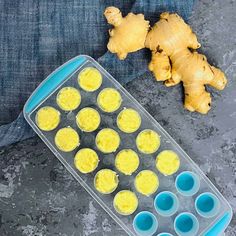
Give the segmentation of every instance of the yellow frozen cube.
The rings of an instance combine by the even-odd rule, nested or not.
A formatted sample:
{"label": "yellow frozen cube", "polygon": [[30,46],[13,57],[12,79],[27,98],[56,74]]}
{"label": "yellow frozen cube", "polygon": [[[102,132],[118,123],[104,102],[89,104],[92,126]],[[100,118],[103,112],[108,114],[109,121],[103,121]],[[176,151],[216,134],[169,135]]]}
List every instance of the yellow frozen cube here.
{"label": "yellow frozen cube", "polygon": [[130,175],[135,171],[136,171],[139,165],[139,158],[136,152],[135,152],[131,149],[122,149],[116,156],[115,161],[115,165],[117,169],[121,172],[126,175]]}
{"label": "yellow frozen cube", "polygon": [[122,102],[122,99],[120,94],[116,89],[110,88],[104,88],[99,94],[97,98],[97,102],[99,106],[103,111],[108,112],[113,112],[117,110],[120,106]]}
{"label": "yellow frozen cube", "polygon": [[119,182],[118,177],[115,171],[113,171],[109,169],[103,169],[99,171],[98,171],[94,179],[94,185],[98,192],[99,191],[100,193],[107,194],[112,193],[117,187]]}
{"label": "yellow frozen cube", "polygon": [[35,121],[37,125],[41,130],[46,131],[50,131],[56,128],[58,125],[60,121],[60,112],[54,108],[49,106],[46,106],[39,109],[36,114]]}
{"label": "yellow frozen cube", "polygon": [[157,151],[160,145],[160,137],[155,131],[148,129],[146,129],[139,133],[136,139],[136,144],[139,151],[145,154],[151,154]]}
{"label": "yellow frozen cube", "polygon": [[76,154],[74,160],[75,167],[81,172],[87,174],[85,173],[89,173],[93,171],[97,168],[99,161],[99,159],[97,153],[93,150],[89,148],[82,148],[84,149],[80,149]]}
{"label": "yellow frozen cube", "polygon": [[158,154],[158,155],[156,159],[156,168],[163,174],[167,176],[167,175],[171,175],[178,171],[180,165],[180,161],[178,155],[174,152],[170,150],[165,150]]}
{"label": "yellow frozen cube", "polygon": [[79,128],[84,131],[87,132],[91,132],[95,130],[99,127],[101,119],[99,113],[95,109],[88,107],[86,107],[79,111],[76,117],[76,122]]}
{"label": "yellow frozen cube", "polygon": [[95,91],[96,90],[101,86],[102,82],[102,76],[100,72],[95,68],[91,67],[88,67],[84,69],[79,73],[78,80],[78,82],[81,88],[86,91],[91,92]]}
{"label": "yellow frozen cube", "polygon": [[124,110],[120,112],[117,118],[117,125],[121,131],[125,132],[126,133],[132,133],[139,129],[139,128],[141,124],[141,118],[138,112],[133,109],[129,108],[128,109],[124,109]]}
{"label": "yellow frozen cube", "polygon": [[77,147],[79,146],[80,139],[78,134],[73,128],[69,127],[65,127],[57,131],[56,135],[55,136],[55,143],[59,150],[66,152],[68,152],[72,151]]}
{"label": "yellow frozen cube", "polygon": [[127,190],[123,190],[119,192],[115,195],[113,202],[113,205],[115,209],[119,214],[124,215],[131,215],[137,209],[138,205],[138,199],[136,195],[131,191]]}
{"label": "yellow frozen cube", "polygon": [[62,110],[69,111],[75,110],[80,105],[81,101],[81,97],[80,92],[76,89],[72,87],[64,87],[58,92],[56,100],[58,105]]}
{"label": "yellow frozen cube", "polygon": [[109,128],[105,128],[101,130],[100,130],[97,135],[95,141],[98,148],[98,149],[104,153],[111,153],[116,151],[120,144],[120,139],[119,134],[114,130]]}
{"label": "yellow frozen cube", "polygon": [[146,195],[148,196],[154,193],[158,189],[159,185],[159,181],[158,177],[153,171],[149,170],[144,170],[140,172],[139,172],[135,179],[135,184],[136,190],[144,195]]}

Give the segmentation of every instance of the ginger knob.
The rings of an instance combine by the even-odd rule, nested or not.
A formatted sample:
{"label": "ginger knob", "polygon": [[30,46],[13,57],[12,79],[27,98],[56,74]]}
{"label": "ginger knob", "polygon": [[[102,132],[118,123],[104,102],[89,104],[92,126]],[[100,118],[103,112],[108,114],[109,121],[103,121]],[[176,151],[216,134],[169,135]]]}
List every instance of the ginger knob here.
{"label": "ginger knob", "polygon": [[145,47],[144,43],[149,29],[149,21],[146,21],[143,14],[137,14],[129,13],[127,16],[123,17],[119,9],[115,7],[107,7],[104,12],[104,14],[109,24],[113,25],[115,27],[109,31],[110,38],[107,46],[109,51],[117,54],[118,58],[122,60],[126,58],[128,53],[137,51]]}
{"label": "ginger knob", "polygon": [[211,95],[206,90],[205,85],[209,85],[219,90],[223,90],[227,82],[225,75],[221,70],[210,65],[204,55],[197,53],[196,49],[201,46],[189,25],[185,23],[183,19],[179,15],[166,12],[161,14],[160,19],[152,28],[147,35],[145,45],[148,48],[152,51],[152,59],[149,65],[149,68],[153,73],[157,81],[164,81],[166,86],[170,87],[182,82],[183,84],[185,96],[184,107],[190,111],[196,111],[200,113],[205,114],[211,109]]}

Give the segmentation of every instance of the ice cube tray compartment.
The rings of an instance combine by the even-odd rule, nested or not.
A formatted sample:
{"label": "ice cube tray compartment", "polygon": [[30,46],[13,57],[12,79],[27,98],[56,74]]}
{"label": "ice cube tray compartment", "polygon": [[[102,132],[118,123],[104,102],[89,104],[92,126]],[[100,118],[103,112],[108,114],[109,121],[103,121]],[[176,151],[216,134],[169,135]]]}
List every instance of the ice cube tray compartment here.
{"label": "ice cube tray compartment", "polygon": [[[46,79],[48,83],[48,90],[44,90],[44,96],[42,98],[37,94],[42,94],[42,88],[44,84],[38,87],[34,94],[29,99],[24,108],[24,114],[26,119],[35,131],[70,172],[94,198],[114,219],[129,235],[138,235],[137,228],[133,227],[135,217],[142,212],[148,212],[155,217],[153,222],[155,231],[155,235],[165,232],[176,236],[179,231],[183,218],[175,218],[184,212],[192,214],[196,217],[199,227],[196,235],[211,235],[212,230],[222,231],[228,224],[232,216],[232,211],[229,205],[225,199],[191,159],[167,133],[127,91],[93,59],[87,56],[79,56],[76,64],[76,58],[71,61],[73,67],[69,62],[63,66]],[[117,172],[119,176],[119,184],[116,190],[110,194],[105,195],[98,192],[94,187],[94,178],[97,172],[103,168],[108,168]],[[126,189],[131,190],[137,195],[139,202],[137,210],[131,215],[125,216],[117,213],[113,206],[113,198],[120,191]],[[96,151],[100,160],[97,168],[92,173],[84,174],[80,173],[74,166],[74,157],[78,150],[89,147]],[[104,154],[95,146],[95,138],[97,133],[104,128],[111,128],[118,132],[120,136],[121,142],[119,147],[115,153]],[[55,146],[54,139],[56,133],[60,128],[69,126],[76,130],[80,137],[80,146],[71,152],[62,152]],[[40,130],[35,123],[35,117],[38,110],[45,106],[52,106],[61,112],[61,120],[57,128],[48,132]],[[134,184],[135,176],[141,171],[146,169],[152,170],[158,175],[159,181],[159,186],[156,192],[150,196],[146,196],[136,191]],[[138,169],[131,175],[125,175],[118,171],[115,166],[115,157],[118,152],[129,147],[138,154],[140,161]],[[69,112],[62,111],[56,103],[56,97],[59,90],[67,85],[78,89],[81,95],[81,103],[78,108]],[[75,117],[79,111],[86,107],[91,107],[97,110],[101,117],[101,123],[97,130],[89,133],[81,131],[78,127],[75,121]],[[143,154],[137,149],[135,141],[136,137],[141,131],[146,129],[150,129],[155,131],[161,136],[161,144],[158,150],[152,154]],[[104,112],[99,107],[97,103],[97,96],[101,90],[108,87],[115,88],[121,95],[123,100],[119,109],[111,113]],[[165,150],[172,150],[179,156],[180,162],[180,166],[177,172],[169,176],[165,176],[158,171],[156,167],[156,155]],[[103,81],[99,89],[93,92],[87,92],[80,88],[77,79],[80,72],[87,67],[93,67],[98,69],[102,75]],[[117,126],[116,120],[118,115],[125,108],[131,108],[137,111],[141,117],[142,122],[140,128],[133,133],[124,133]],[[172,208],[163,202],[157,203],[158,194],[166,192],[165,198],[174,197],[173,203],[174,211],[166,216],[158,212],[158,203],[160,208]],[[64,76],[64,80],[60,79],[56,85],[55,75]],[[53,79],[54,81],[53,86],[48,82]],[[192,173],[194,178],[189,178],[189,173]],[[213,194],[214,198],[213,201],[209,194]],[[65,73],[67,66],[69,71]],[[205,207],[206,203],[211,206]],[[141,235],[146,235],[143,231]],[[186,188],[188,193],[186,197]],[[49,93],[46,97],[45,93]],[[188,183],[186,187],[184,183]]]}
{"label": "ice cube tray compartment", "polygon": [[164,191],[157,194],[154,200],[154,206],[158,214],[159,214],[162,216],[166,216],[166,217],[174,215],[178,210],[179,206],[179,201],[177,196],[173,193],[169,191]]}

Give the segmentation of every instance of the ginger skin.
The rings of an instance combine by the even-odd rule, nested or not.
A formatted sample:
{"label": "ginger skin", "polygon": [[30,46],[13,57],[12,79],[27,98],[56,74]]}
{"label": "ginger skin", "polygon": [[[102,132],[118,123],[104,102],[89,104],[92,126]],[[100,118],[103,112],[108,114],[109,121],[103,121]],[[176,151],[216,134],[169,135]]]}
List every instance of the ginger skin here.
{"label": "ginger skin", "polygon": [[108,23],[115,27],[109,31],[110,37],[107,47],[111,53],[116,53],[120,60],[125,59],[128,53],[137,51],[145,47],[150,49],[152,53],[152,59],[149,65],[149,70],[152,71],[157,81],[164,81],[166,86],[174,86],[181,82],[183,83],[185,96],[184,107],[192,112],[196,111],[200,113],[205,114],[211,109],[211,96],[206,90],[205,85],[209,85],[219,90],[223,90],[227,83],[226,77],[222,71],[209,64],[205,56],[195,51],[201,46],[192,30],[179,15],[166,12],[162,13],[158,22],[149,30],[149,21],[146,21],[143,14],[136,14],[130,13],[124,18],[119,9],[115,7],[107,7],[104,13]]}
{"label": "ginger skin", "polygon": [[143,14],[137,14],[129,13],[126,17],[122,17],[122,15],[119,9],[115,7],[106,7],[104,14],[109,24],[113,25],[115,27],[109,31],[110,38],[107,46],[109,51],[117,54],[118,58],[122,60],[126,58],[128,53],[137,51],[145,47],[144,47],[146,36],[148,32],[149,28],[149,21],[146,21]]}
{"label": "ginger skin", "polygon": [[223,72],[219,69],[209,65],[205,56],[194,51],[201,46],[189,25],[186,24],[181,17],[176,14],[172,14],[165,12],[161,14],[160,19],[149,32],[146,39],[145,46],[152,51],[152,59],[149,65],[149,68],[153,73],[157,81],[164,81],[166,86],[173,86],[183,81],[185,97],[184,107],[190,111],[196,111],[205,115],[210,110],[211,106],[211,96],[206,90],[205,85],[209,85],[221,91],[226,85],[227,81]]}

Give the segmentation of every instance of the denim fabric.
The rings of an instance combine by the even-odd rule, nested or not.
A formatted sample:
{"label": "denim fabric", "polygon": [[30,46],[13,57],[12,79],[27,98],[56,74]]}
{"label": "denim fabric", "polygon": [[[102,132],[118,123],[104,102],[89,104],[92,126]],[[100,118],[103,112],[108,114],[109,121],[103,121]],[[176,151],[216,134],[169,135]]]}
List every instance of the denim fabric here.
{"label": "denim fabric", "polygon": [[106,46],[108,39],[108,30],[109,26],[103,16],[103,12],[106,6],[114,5],[120,8],[124,15],[131,11],[135,13],[144,13],[146,19],[150,20],[151,24],[157,21],[161,12],[165,11],[178,12],[186,21],[190,14],[195,0],[151,0],[147,1],[141,0],[128,0],[118,1],[110,0],[104,1],[76,0],[59,0],[55,1],[43,0],[21,0],[17,1],[9,0],[0,0],[0,115],[0,147],[34,136],[34,133],[24,119],[21,111],[25,102],[30,95],[41,81],[56,68],[74,56],[81,54],[87,54],[98,60],[120,83],[124,84],[140,76],[147,71],[147,66],[151,56],[145,48],[136,53],[129,54],[126,60],[122,61],[118,60],[116,56],[106,51]]}

